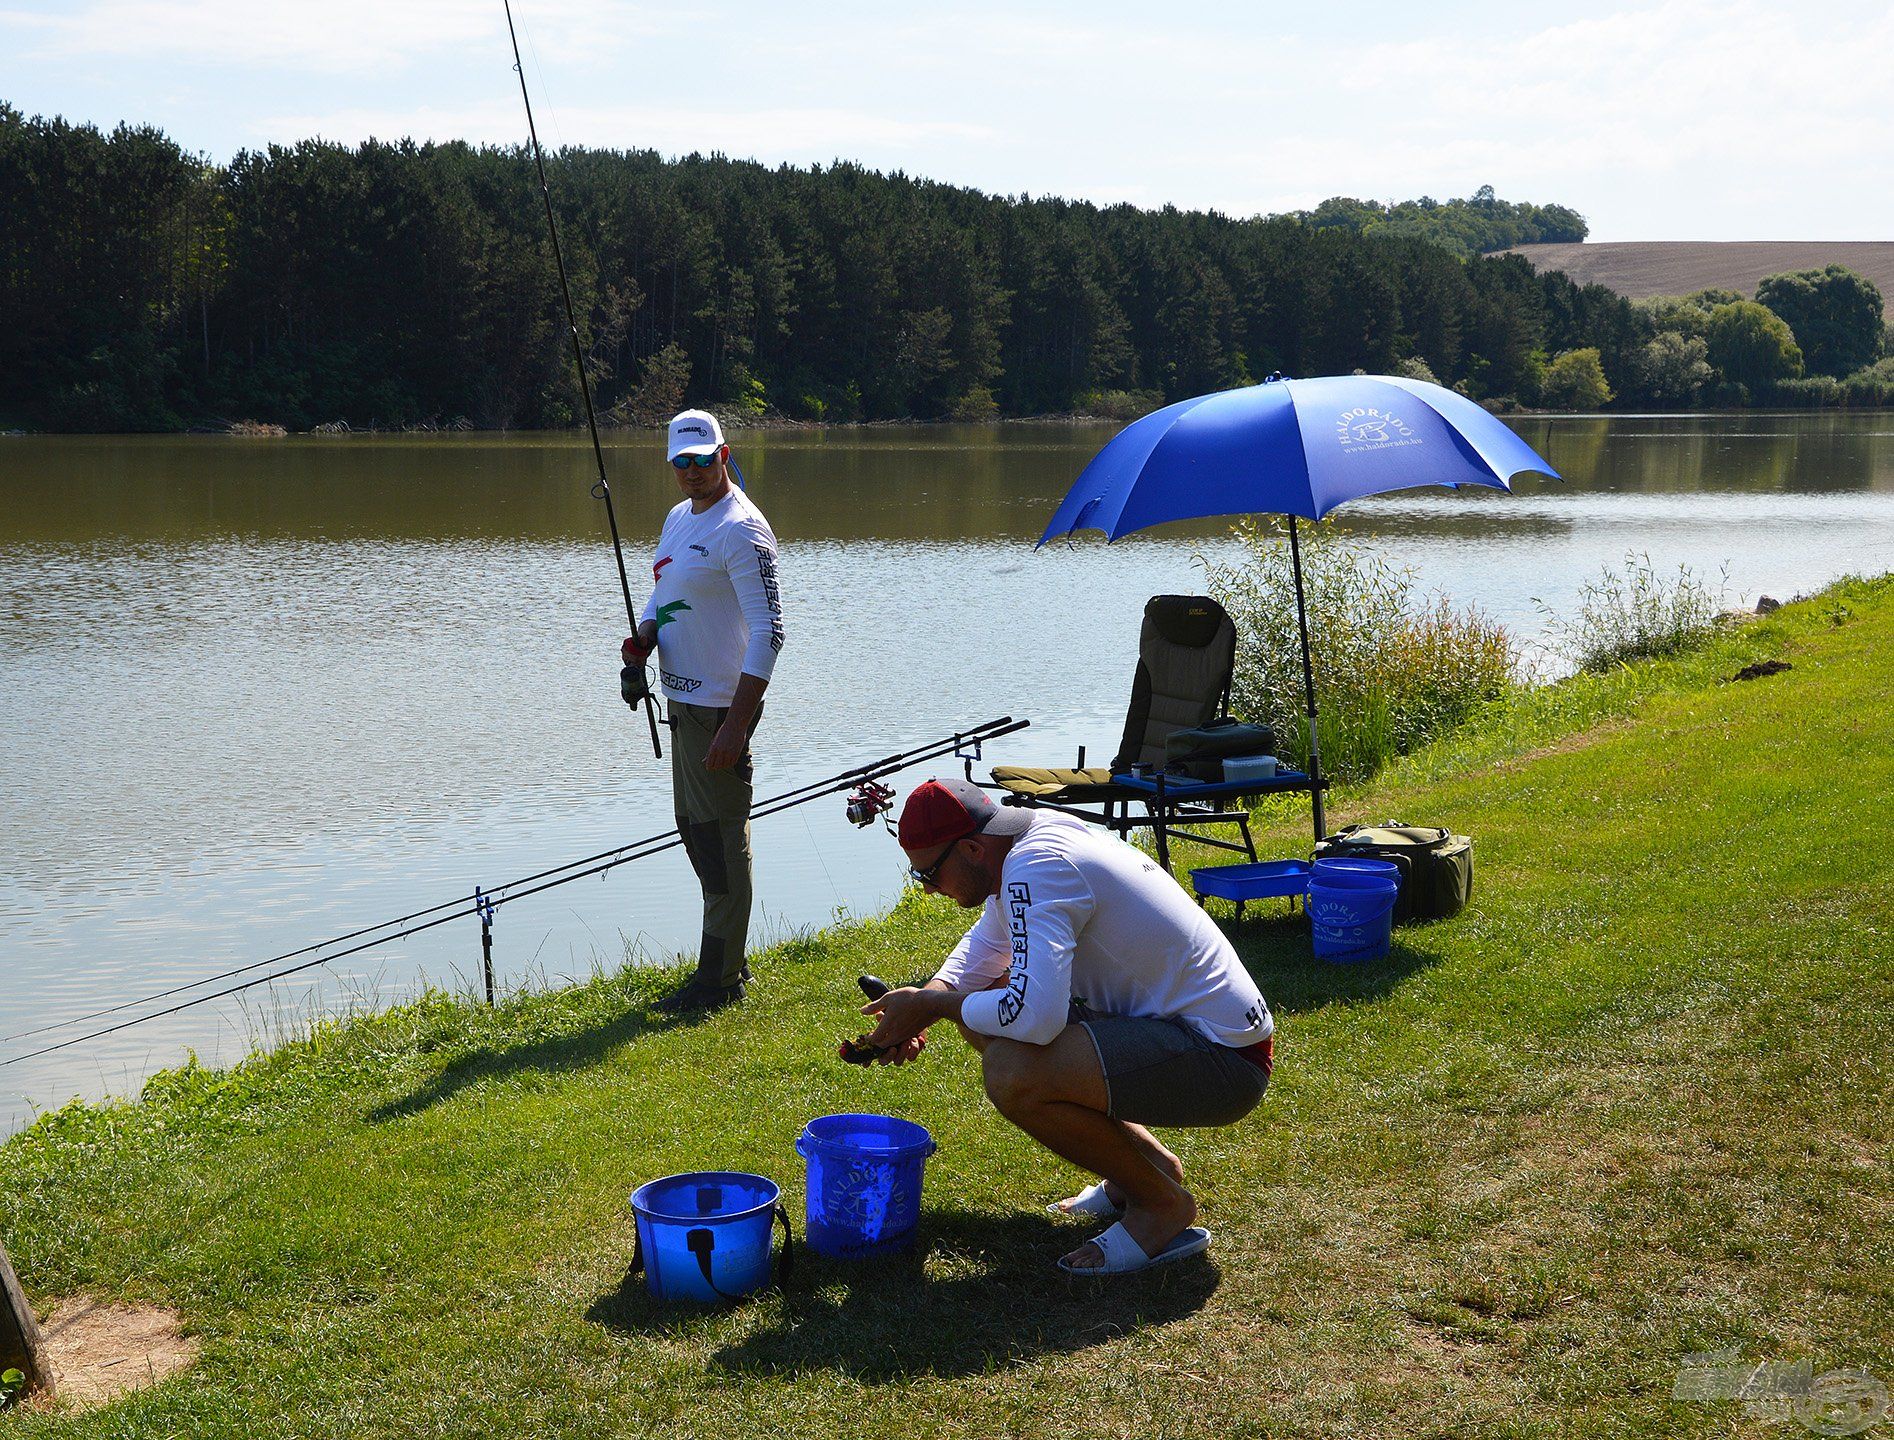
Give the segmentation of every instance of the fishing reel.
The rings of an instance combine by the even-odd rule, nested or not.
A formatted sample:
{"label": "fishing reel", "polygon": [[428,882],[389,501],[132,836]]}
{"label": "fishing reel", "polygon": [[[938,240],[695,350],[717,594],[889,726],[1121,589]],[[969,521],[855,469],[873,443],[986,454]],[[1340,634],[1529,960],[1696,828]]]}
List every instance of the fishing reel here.
{"label": "fishing reel", "polygon": [[868,779],[850,794],[846,803],[846,814],[849,821],[858,828],[865,828],[892,811],[896,793],[892,788]]}

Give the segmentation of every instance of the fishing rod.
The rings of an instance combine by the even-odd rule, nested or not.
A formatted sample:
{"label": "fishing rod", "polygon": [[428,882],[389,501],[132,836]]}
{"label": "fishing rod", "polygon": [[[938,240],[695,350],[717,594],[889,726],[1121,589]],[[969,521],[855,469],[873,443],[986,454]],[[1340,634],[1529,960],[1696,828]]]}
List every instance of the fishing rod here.
{"label": "fishing rod", "polygon": [[[493,896],[616,856],[624,857],[613,865],[644,857],[627,853],[665,839],[675,832],[664,832],[502,883],[488,892],[478,887],[471,893],[155,993],[1,1037],[0,1045],[73,1027],[315,952],[460,906],[477,905],[483,894]],[[875,784],[878,778],[893,771],[1025,728],[1030,722],[1003,717],[804,785],[761,802],[754,814],[772,813],[848,787],[861,792],[850,797],[849,819],[858,826],[873,822],[893,793]],[[472,912],[461,910],[449,919]],[[392,937],[378,937],[371,945]]]}
{"label": "fishing rod", "polygon": [[[474,893],[262,961],[258,961],[150,996],[4,1038],[8,1041],[66,1028],[242,974],[283,959],[298,957],[369,934],[373,938],[151,1013],[138,1016],[16,1056],[0,1059],[0,1068],[44,1056],[316,967],[471,916],[488,920],[500,906],[682,846],[679,832],[671,830],[508,882],[491,890],[477,887]],[[858,818],[858,798],[871,787],[891,798],[875,781],[929,759],[960,755],[971,745],[976,756],[982,743],[1027,728],[1031,722],[1004,717],[780,793],[752,807],[752,819],[763,819],[830,794],[852,790],[849,817],[857,825],[869,823],[888,807],[884,802],[865,819]]]}
{"label": "fishing rod", "polygon": [[[552,246],[555,257],[577,374],[598,472],[590,493],[604,502],[630,631],[635,635],[638,629],[637,611],[631,595],[620,532],[618,528],[577,325],[540,146],[533,117],[509,0],[503,0],[526,116]],[[663,757],[653,699],[647,688],[643,703],[655,757]]]}
{"label": "fishing rod", "polygon": [[[517,888],[611,859],[605,870],[644,857],[643,846],[670,848],[676,833],[670,830],[596,853],[452,899],[133,1000],[0,1037],[1,1045],[89,1022],[364,937],[457,907],[478,906],[481,897],[504,897]],[[928,759],[941,757],[1027,727],[1030,722],[1001,717],[778,794],[758,804],[752,812],[755,819],[847,788],[880,791],[880,796],[851,796],[849,819],[857,825],[869,824],[880,809],[862,819],[863,800],[891,799],[892,793],[874,784],[881,777]],[[449,919],[476,912],[459,908]],[[379,936],[367,944],[379,944],[395,936]],[[314,963],[323,963],[340,955],[329,955]]]}

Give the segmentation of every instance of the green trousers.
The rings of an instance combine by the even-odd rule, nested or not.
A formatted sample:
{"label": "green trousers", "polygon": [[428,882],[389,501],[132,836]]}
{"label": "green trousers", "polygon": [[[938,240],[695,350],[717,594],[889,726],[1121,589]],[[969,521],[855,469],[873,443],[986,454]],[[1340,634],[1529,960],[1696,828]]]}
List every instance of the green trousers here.
{"label": "green trousers", "polygon": [[[713,772],[704,767],[709,748],[727,713],[726,709],[696,706],[672,701],[668,705],[672,733],[671,756],[677,827],[704,894],[704,917],[696,979],[705,984],[726,988],[742,976],[752,899],[749,817],[753,794],[753,762],[747,742],[737,766]],[[760,705],[751,723],[752,734],[763,710]]]}

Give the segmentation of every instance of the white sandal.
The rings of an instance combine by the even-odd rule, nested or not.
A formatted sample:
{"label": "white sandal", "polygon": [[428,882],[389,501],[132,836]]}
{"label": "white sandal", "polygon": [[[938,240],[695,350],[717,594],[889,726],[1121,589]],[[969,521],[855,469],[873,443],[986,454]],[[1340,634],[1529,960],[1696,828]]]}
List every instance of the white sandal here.
{"label": "white sandal", "polygon": [[1092,1217],[1116,1220],[1121,1218],[1125,1212],[1123,1207],[1110,1199],[1103,1181],[1086,1186],[1073,1197],[1047,1205],[1047,1210],[1054,1215]]}
{"label": "white sandal", "polygon": [[1058,1263],[1060,1269],[1071,1275],[1099,1275],[1131,1273],[1185,1259],[1200,1254],[1209,1247],[1211,1234],[1203,1227],[1187,1227],[1156,1255],[1148,1255],[1122,1224],[1118,1222],[1091,1240],[1104,1255],[1103,1266],[1088,1267],[1069,1265],[1062,1256]]}

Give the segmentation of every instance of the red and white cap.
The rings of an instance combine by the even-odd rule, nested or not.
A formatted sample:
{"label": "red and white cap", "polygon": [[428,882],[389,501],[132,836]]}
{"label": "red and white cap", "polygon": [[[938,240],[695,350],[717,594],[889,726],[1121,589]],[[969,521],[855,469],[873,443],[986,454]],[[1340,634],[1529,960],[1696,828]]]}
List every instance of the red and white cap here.
{"label": "red and white cap", "polygon": [[719,420],[707,411],[693,409],[680,412],[669,422],[667,459],[673,460],[680,455],[699,455],[712,453],[726,444]]}
{"label": "red and white cap", "polygon": [[1016,835],[1026,830],[1033,816],[1027,808],[997,805],[987,792],[966,779],[929,779],[913,790],[906,800],[898,824],[898,841],[905,851],[922,851],[976,834]]}

